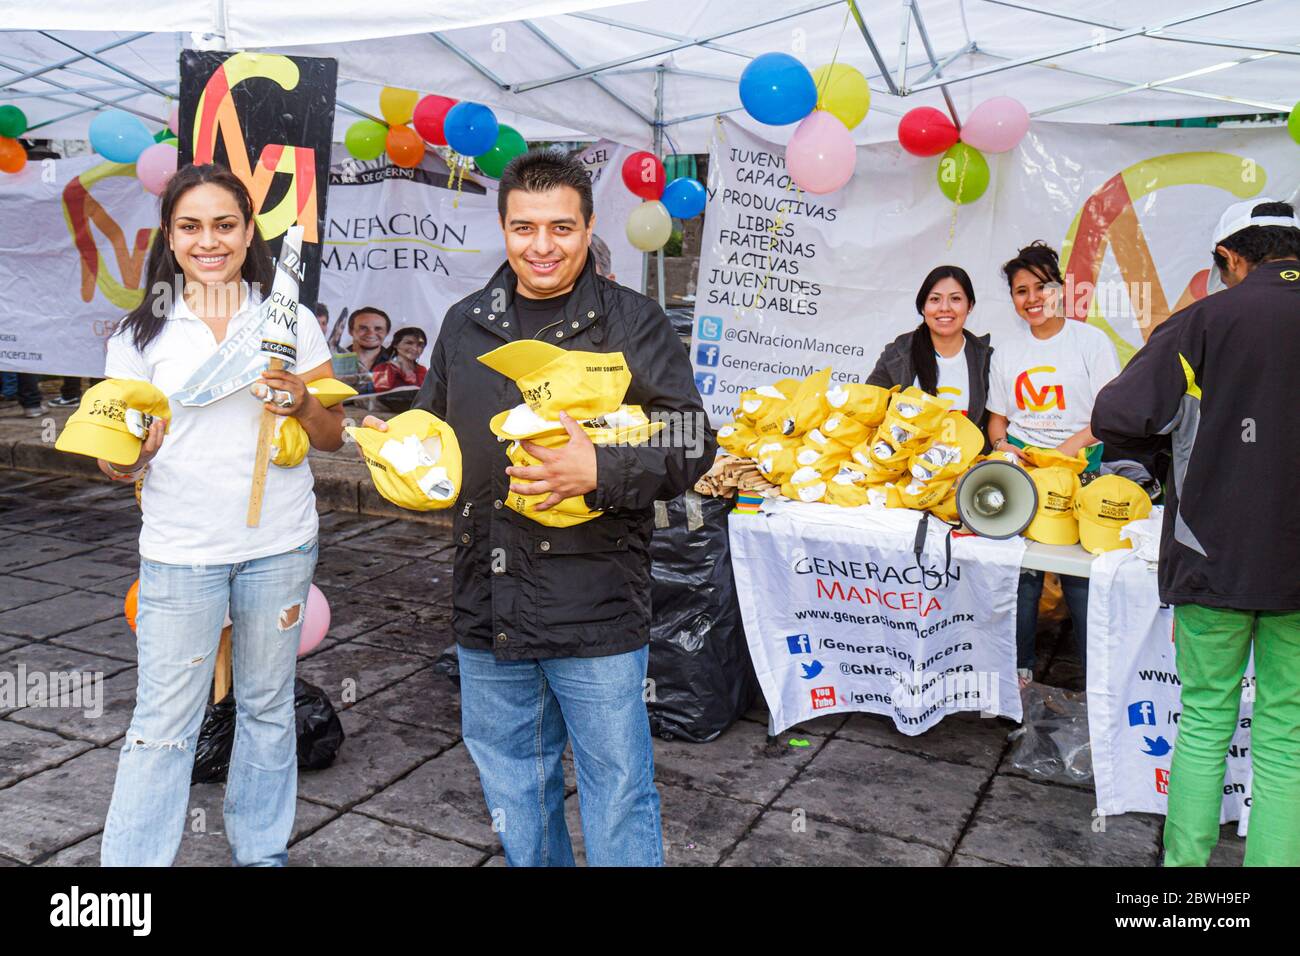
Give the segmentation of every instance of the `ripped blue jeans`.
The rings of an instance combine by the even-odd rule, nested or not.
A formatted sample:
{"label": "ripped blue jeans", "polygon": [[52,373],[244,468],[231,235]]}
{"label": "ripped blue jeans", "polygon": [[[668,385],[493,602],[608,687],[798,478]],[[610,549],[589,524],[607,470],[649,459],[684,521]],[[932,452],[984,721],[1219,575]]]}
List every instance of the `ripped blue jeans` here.
{"label": "ripped blue jeans", "polygon": [[168,866],[174,861],[185,825],[195,747],[212,687],[216,653],[228,607],[232,625],[233,679],[237,713],[236,731],[225,792],[224,822],[235,865],[283,866],[294,820],[297,782],[297,750],[293,691],[303,614],[319,551],[315,539],[292,551],[231,565],[170,565],[142,559],[137,617],[138,672],[136,705],[122,748],[101,848],[103,866]]}

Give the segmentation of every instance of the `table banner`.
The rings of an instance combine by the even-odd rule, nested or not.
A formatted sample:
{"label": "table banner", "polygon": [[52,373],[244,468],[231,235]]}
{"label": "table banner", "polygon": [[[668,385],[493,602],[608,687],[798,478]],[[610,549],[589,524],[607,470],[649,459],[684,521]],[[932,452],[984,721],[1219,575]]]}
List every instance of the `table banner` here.
{"label": "table banner", "polygon": [[[1091,567],[1088,621],[1088,712],[1098,813],[1120,814],[1132,811],[1166,814],[1169,773],[1181,713],[1180,684],[1175,665],[1174,610],[1159,603],[1155,570],[1133,552],[1126,550],[1100,554]],[[1252,658],[1245,673],[1238,722],[1227,756],[1221,822],[1239,821],[1238,834],[1246,833],[1251,797],[1250,725],[1252,720],[1255,679]]]}
{"label": "table banner", "polygon": [[913,550],[920,513],[908,510],[847,509],[831,505],[767,501],[758,515],[734,517],[730,524],[733,567],[751,656],[777,732],[803,720],[837,712],[860,711],[889,715],[902,734],[919,735],[951,713],[970,709],[1020,720],[1021,702],[1016,680],[1015,616],[1018,575],[1024,550],[1023,538],[1001,541],[966,536],[952,538],[950,561],[945,549],[946,526],[933,518],[919,559]]}

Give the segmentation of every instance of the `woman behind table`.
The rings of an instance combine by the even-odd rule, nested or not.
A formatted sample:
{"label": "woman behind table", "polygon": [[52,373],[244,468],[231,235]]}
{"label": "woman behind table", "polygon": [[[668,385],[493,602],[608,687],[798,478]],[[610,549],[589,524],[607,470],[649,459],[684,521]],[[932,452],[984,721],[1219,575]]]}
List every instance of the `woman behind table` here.
{"label": "woman behind table", "polygon": [[927,393],[952,400],[952,409],[965,413],[983,429],[986,416],[985,405],[989,382],[991,349],[988,334],[978,338],[964,328],[975,302],[975,295],[969,275],[960,266],[942,265],[932,270],[921,283],[915,302],[922,321],[916,328],[899,336],[883,350],[867,383],[885,388],[918,386]]}
{"label": "woman behind table", "polygon": [[417,327],[405,327],[394,333],[392,342],[372,369],[375,393],[379,393],[403,386],[422,386],[428,368],[418,362],[427,344],[427,337],[423,330]]}
{"label": "woman behind table", "polygon": [[[1039,240],[1021,249],[1002,269],[1017,313],[1022,321],[1009,335],[1000,337],[992,363],[988,435],[995,451],[1008,451],[1024,461],[1024,447],[1054,448],[1070,457],[1086,450],[1089,473],[1099,470],[1102,448],[1093,435],[1089,425],[1096,393],[1120,372],[1114,346],[1102,331],[1083,322],[1065,319],[1060,292],[1063,284],[1057,252]],[[1018,670],[1022,684],[1033,678],[1039,598],[1044,584],[1042,571],[1021,571],[1017,617]],[[1080,660],[1086,663],[1087,578],[1061,575],[1061,583],[1073,623]]]}
{"label": "woman behind table", "polygon": [[[297,361],[292,370],[266,371],[261,378],[282,404],[263,404],[246,388],[202,408],[171,402],[171,423],[153,422],[136,463],[124,471],[101,459],[98,466],[111,478],[130,482],[143,475],[140,585],[136,623],[139,667],[136,705],[121,753],[100,853],[104,866],[170,865],[182,836],[197,738],[213,679],[214,659],[227,610],[233,625],[233,676],[238,717],[223,812],[236,865],[283,865],[293,823],[298,775],[293,686],[303,613],[317,557],[317,523],[312,474],[307,464],[269,467],[259,527],[245,526],[262,408],[298,419],[314,447],[332,451],[342,446],[342,409],[325,410],[304,383],[330,375],[329,354],[318,324],[304,309],[297,325]],[[257,317],[261,293],[269,294],[273,269],[268,247],[257,231],[248,191],[223,167],[183,166],[170,181],[161,199],[161,224],[149,253],[145,300],[125,319],[107,345],[106,376],[150,381],[167,395],[175,394],[224,341]]]}

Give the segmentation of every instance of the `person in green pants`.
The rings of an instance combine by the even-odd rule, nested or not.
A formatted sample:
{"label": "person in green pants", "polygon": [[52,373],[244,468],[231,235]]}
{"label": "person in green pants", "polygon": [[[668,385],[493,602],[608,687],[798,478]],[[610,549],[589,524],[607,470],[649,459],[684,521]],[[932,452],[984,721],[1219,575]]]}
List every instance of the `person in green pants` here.
{"label": "person in green pants", "polygon": [[1215,278],[1225,286],[1159,324],[1122,373],[1097,395],[1091,425],[1093,434],[1110,447],[1137,449],[1157,436],[1170,436],[1172,453],[1158,571],[1161,601],[1175,606],[1176,665],[1181,683],[1182,712],[1171,767],[1164,841],[1166,866],[1205,866],[1218,838],[1227,752],[1238,720],[1243,675],[1253,649],[1256,679],[1251,735],[1252,795],[1245,864],[1300,866],[1300,569],[1300,422],[1290,397],[1300,365],[1300,225],[1290,204],[1258,199],[1232,205],[1222,216],[1212,238]]}

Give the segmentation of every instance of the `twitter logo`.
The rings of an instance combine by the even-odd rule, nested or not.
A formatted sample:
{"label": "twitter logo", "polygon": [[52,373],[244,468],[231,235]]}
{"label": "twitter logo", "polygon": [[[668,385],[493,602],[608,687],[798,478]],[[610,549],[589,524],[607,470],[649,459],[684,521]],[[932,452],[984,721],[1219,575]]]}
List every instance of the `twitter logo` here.
{"label": "twitter logo", "polygon": [[1144,740],[1147,748],[1141,752],[1154,757],[1161,757],[1166,755],[1172,750],[1172,746],[1163,736],[1159,736],[1153,740],[1144,736]]}
{"label": "twitter logo", "polygon": [[810,663],[800,663],[803,671],[802,678],[806,680],[810,680],[816,678],[824,669],[820,661],[815,660]]}

